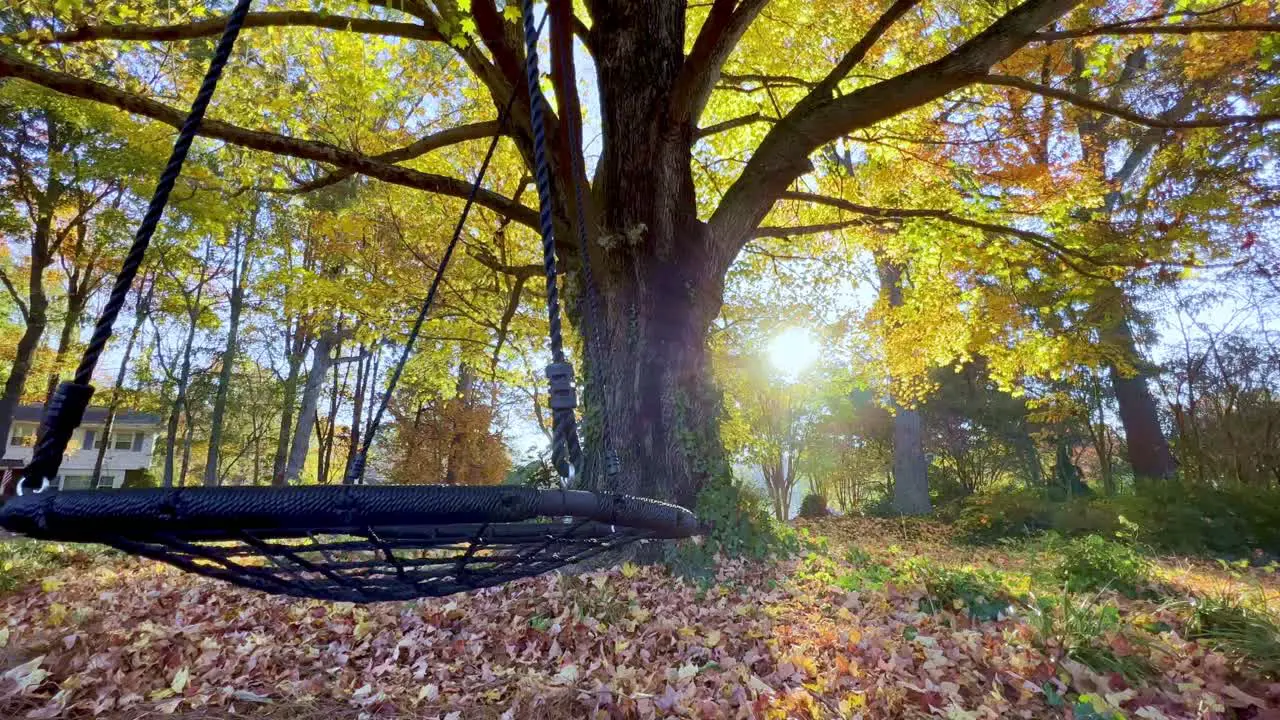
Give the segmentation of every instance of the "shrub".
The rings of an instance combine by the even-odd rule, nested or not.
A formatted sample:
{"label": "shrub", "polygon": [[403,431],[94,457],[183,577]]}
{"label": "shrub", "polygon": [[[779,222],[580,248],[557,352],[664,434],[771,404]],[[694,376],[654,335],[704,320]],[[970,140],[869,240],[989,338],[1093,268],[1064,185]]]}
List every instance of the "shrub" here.
{"label": "shrub", "polygon": [[810,493],[803,498],[798,514],[801,518],[819,518],[828,516],[830,513],[828,509],[826,498],[822,494]]}
{"label": "shrub", "polygon": [[1064,546],[1061,559],[1055,569],[1056,578],[1065,583],[1067,590],[1075,592],[1112,589],[1130,596],[1136,595],[1139,589],[1150,577],[1151,563],[1131,546],[1111,541],[1096,535],[1072,540]]}
{"label": "shrub", "polygon": [[961,537],[978,542],[991,542],[1003,538],[1033,535],[1053,527],[1053,504],[1044,499],[1038,492],[1023,491],[972,496],[960,512],[956,524]]}
{"label": "shrub", "polygon": [[1004,587],[1001,576],[997,572],[970,568],[959,569],[935,567],[927,567],[922,574],[925,587],[928,593],[926,600],[930,609],[936,612],[943,609],[966,610],[973,619],[985,621],[995,620],[1014,603],[1015,599]]}
{"label": "shrub", "polygon": [[699,494],[694,509],[700,521],[710,529],[699,542],[669,544],[666,549],[666,560],[676,573],[709,579],[714,573],[715,554],[758,559],[789,555],[799,550],[802,543],[795,530],[773,518],[762,495],[727,476],[711,480]]}

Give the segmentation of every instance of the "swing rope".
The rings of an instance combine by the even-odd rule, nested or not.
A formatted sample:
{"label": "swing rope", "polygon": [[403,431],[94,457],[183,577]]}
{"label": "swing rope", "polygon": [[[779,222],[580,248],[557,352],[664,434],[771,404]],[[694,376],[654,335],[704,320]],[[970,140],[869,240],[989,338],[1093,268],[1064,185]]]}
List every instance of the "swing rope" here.
{"label": "swing rope", "polygon": [[90,384],[94,370],[113,332],[113,326],[126,300],[169,199],[248,13],[252,0],[239,0],[230,15],[189,113],[180,128],[168,161],[158,181],[149,205],[80,362],[72,381],[61,383],[50,400],[41,424],[40,436],[31,461],[24,470],[23,481],[35,483],[43,487],[56,475],[74,430],[80,425],[94,391]]}
{"label": "swing rope", "polygon": [[363,477],[367,457],[385,412],[406,366],[410,355],[435,299],[440,284],[465,227],[467,220],[504,131],[518,94],[513,91],[498,116],[498,128],[489,145],[454,229],[453,234],[437,267],[427,294],[404,345],[357,455],[344,478],[344,484],[350,485],[360,483]]}

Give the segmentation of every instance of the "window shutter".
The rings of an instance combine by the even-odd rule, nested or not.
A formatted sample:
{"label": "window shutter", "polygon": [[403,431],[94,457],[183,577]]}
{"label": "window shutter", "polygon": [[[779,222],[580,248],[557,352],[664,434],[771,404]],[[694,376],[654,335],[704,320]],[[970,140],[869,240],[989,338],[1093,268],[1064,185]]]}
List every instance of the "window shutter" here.
{"label": "window shutter", "polygon": [[136,432],[134,435],[132,449],[136,452],[142,451],[142,448],[145,434],[141,432]]}
{"label": "window shutter", "polygon": [[91,429],[86,429],[84,432],[84,437],[82,449],[90,450],[94,448],[95,431]]}

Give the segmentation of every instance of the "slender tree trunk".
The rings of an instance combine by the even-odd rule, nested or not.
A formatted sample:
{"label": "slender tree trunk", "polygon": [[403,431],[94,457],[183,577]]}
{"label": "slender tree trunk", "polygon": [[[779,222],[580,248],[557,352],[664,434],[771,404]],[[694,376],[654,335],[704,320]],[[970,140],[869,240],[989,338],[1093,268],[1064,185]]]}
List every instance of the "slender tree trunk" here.
{"label": "slender tree trunk", "polygon": [[272,472],[272,485],[281,486],[287,484],[286,472],[294,412],[297,401],[297,385],[307,341],[300,325],[292,338],[288,361],[288,372],[284,384],[281,417]]}
{"label": "slender tree trunk", "polygon": [[188,475],[192,445],[194,434],[194,424],[191,417],[189,402],[184,402],[183,407],[183,414],[185,421],[182,446],[183,450],[178,478],[178,483],[180,487],[185,486]]}
{"label": "slender tree trunk", "polygon": [[[154,276],[149,282],[145,276],[139,288],[139,297],[135,309],[134,322],[124,348],[120,366],[113,386],[101,435],[102,443],[97,449],[93,473],[92,486],[96,488],[101,475],[106,453],[109,445],[107,441],[110,437],[121,398],[121,393],[127,376],[129,363],[143,326],[149,313],[154,290]],[[142,288],[147,287],[144,295]]]}
{"label": "slender tree trunk", "polygon": [[[900,406],[896,403],[893,424],[893,474],[894,478],[893,495],[893,507],[898,513],[906,515],[926,515],[932,512],[928,481],[928,465],[923,442],[923,424],[919,411]],[[890,307],[897,308],[903,305],[902,278],[905,269],[899,264],[890,261],[883,257],[877,257],[877,268],[881,283],[880,294]]]}
{"label": "slender tree trunk", "polygon": [[463,468],[465,461],[465,440],[466,424],[460,421],[467,413],[472,406],[474,395],[473,389],[474,377],[470,368],[464,361],[459,366],[454,398],[442,405],[447,409],[444,419],[449,424],[450,438],[445,471],[445,484],[457,484],[464,475]]}
{"label": "slender tree trunk", "polygon": [[60,381],[60,371],[69,353],[82,317],[87,301],[87,297],[76,293],[69,293],[67,299],[67,306],[66,313],[63,319],[54,361],[53,370],[49,377],[45,395],[45,403],[47,407]]}
{"label": "slender tree trunk", "polygon": [[1148,385],[1149,372],[1145,368],[1146,361],[1139,354],[1127,319],[1122,316],[1105,334],[1105,339],[1126,356],[1135,367],[1135,373],[1126,373],[1114,364],[1109,367],[1113,388],[1119,408],[1119,414],[1125,432],[1128,457],[1137,480],[1168,480],[1176,475],[1176,464],[1160,425],[1155,402]]}
{"label": "slender tree trunk", "polygon": [[372,380],[369,376],[372,368],[372,353],[362,343],[357,361],[357,367],[351,424],[349,434],[349,440],[343,468],[343,478],[349,473],[359,448],[362,437],[362,425],[366,388],[366,384],[372,386]]}
{"label": "slender tree trunk", "polygon": [[[180,418],[187,409],[187,393],[191,372],[191,362],[204,284],[203,278],[196,291],[193,309],[189,310],[189,327],[184,341],[175,398],[171,407],[166,430],[166,451],[163,476],[163,487],[174,487],[175,457]],[[179,482],[185,482],[186,461],[189,456],[189,445],[184,450],[183,475],[178,478]],[[190,424],[189,411],[187,415]]]}
{"label": "slender tree trunk", "polygon": [[252,260],[252,253],[256,235],[259,208],[255,205],[250,215],[243,242],[237,244],[234,251],[232,285],[229,301],[228,331],[210,423],[210,435],[203,482],[204,486],[211,487],[220,484],[219,461],[226,407],[236,359],[239,327],[244,301],[244,291]]}
{"label": "slender tree trunk", "polygon": [[285,471],[286,483],[297,483],[304,467],[317,414],[318,401],[325,377],[333,359],[334,335],[330,330],[321,334],[314,343],[312,364],[304,385],[303,394]]}

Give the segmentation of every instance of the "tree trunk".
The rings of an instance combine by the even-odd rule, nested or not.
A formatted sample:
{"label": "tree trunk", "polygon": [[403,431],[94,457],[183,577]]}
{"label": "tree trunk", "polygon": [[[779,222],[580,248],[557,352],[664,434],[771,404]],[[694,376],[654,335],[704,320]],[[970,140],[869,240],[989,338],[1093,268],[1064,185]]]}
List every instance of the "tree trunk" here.
{"label": "tree trunk", "polygon": [[[154,276],[149,285],[145,275],[139,287],[139,297],[135,309],[134,322],[125,345],[120,366],[112,390],[103,427],[101,431],[102,444],[97,450],[92,478],[92,487],[96,488],[101,474],[108,446],[107,440],[113,430],[115,417],[119,407],[121,392],[126,378],[130,360],[143,326],[149,313],[154,290]],[[144,296],[142,289],[145,285],[148,288]]]}
{"label": "tree trunk", "polygon": [[14,359],[0,399],[0,455],[7,447],[14,414],[22,398],[35,356],[48,323],[48,299],[43,280],[43,274],[51,262],[50,247],[53,220],[50,194],[55,191],[52,187],[45,195],[39,209],[31,250],[26,319],[26,326],[17,346]]}
{"label": "tree trunk", "polygon": [[[598,167],[588,227],[597,235],[588,245],[599,290],[599,315],[591,315],[583,302],[576,307],[579,332],[593,352],[584,364],[587,377],[583,481],[588,485],[690,505],[711,478],[728,478],[729,472],[719,434],[720,397],[710,381],[706,334],[721,308],[725,274],[732,259],[729,241],[717,242],[697,215],[691,148],[695,129],[691,123],[674,124],[668,113],[685,50],[685,20],[683,11],[667,3],[598,3],[591,34],[599,40],[596,68],[605,142]],[[617,452],[617,474],[606,475],[608,452]],[[578,299],[589,298],[579,287]]]}
{"label": "tree trunk", "polygon": [[1145,368],[1146,362],[1138,352],[1128,320],[1123,315],[1105,334],[1105,340],[1115,345],[1134,367],[1134,372],[1126,373],[1113,363],[1109,367],[1113,387],[1119,408],[1119,414],[1125,432],[1127,452],[1136,480],[1170,480],[1176,475],[1176,464],[1160,425],[1155,402],[1148,385],[1149,371]]}
{"label": "tree trunk", "polygon": [[297,385],[307,341],[300,325],[292,337],[288,360],[289,366],[283,389],[282,411],[272,472],[272,486],[282,486],[287,484],[286,472],[294,412],[297,400]]}
{"label": "tree trunk", "polygon": [[63,320],[53,366],[53,370],[49,377],[45,395],[45,403],[47,407],[60,381],[60,371],[65,361],[75,337],[75,332],[78,328],[87,302],[87,296],[72,292],[67,295],[67,309]]}
{"label": "tree trunk", "polygon": [[[922,419],[918,411],[900,406],[894,401],[895,411],[893,423],[893,507],[896,512],[905,515],[926,515],[932,512],[928,481],[928,462],[924,451]],[[877,256],[876,263],[881,283],[880,288],[881,297],[892,308],[902,307],[903,303],[902,280],[904,269],[901,264],[893,262],[882,256]]]}
{"label": "tree trunk", "polygon": [[318,401],[327,372],[332,362],[332,350],[334,346],[334,333],[325,331],[317,339],[314,346],[312,364],[305,381],[303,394],[285,471],[285,483],[297,483],[306,461],[312,432],[316,421]]}
{"label": "tree trunk", "polygon": [[369,375],[372,365],[371,353],[362,343],[356,362],[356,377],[353,400],[352,418],[348,438],[348,444],[345,459],[343,465],[343,479],[349,473],[359,447],[362,436],[363,411],[366,389],[366,384],[372,385]]}
{"label": "tree trunk", "polygon": [[[191,373],[191,362],[195,335],[197,331],[198,318],[203,287],[203,280],[197,289],[194,300],[194,309],[189,311],[189,328],[183,345],[181,362],[175,398],[171,408],[166,431],[166,451],[163,476],[163,487],[174,487],[175,457],[180,417],[187,409],[187,391]],[[189,456],[189,446],[184,449],[183,477],[177,478],[181,484],[185,480],[186,461]],[[190,423],[189,411],[187,417]],[[105,438],[108,443],[111,438]]]}
{"label": "tree trunk", "polygon": [[232,284],[229,302],[228,331],[210,423],[210,435],[203,482],[204,486],[211,487],[220,485],[219,462],[226,405],[233,373],[237,350],[238,334],[244,299],[244,289],[251,263],[253,245],[256,237],[258,208],[255,204],[250,216],[248,228],[242,244],[237,244],[234,250]]}

